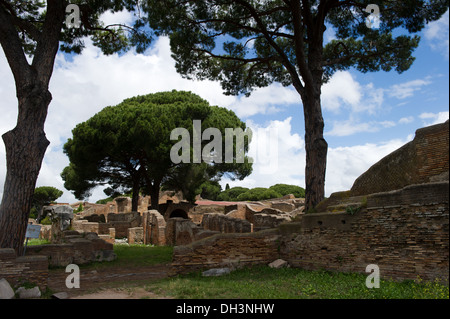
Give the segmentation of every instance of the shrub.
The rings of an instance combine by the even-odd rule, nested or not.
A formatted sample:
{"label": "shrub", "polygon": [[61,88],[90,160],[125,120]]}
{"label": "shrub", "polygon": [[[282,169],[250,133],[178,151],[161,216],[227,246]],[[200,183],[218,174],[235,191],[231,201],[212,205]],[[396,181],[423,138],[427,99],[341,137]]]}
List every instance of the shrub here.
{"label": "shrub", "polygon": [[224,201],[236,201],[238,200],[238,196],[248,191],[250,189],[243,187],[234,187],[220,193],[217,197],[217,200]]}
{"label": "shrub", "polygon": [[239,195],[238,198],[239,201],[254,201],[263,200],[282,197],[279,193],[271,189],[263,188],[258,187],[260,188],[254,188],[246,192]]}
{"label": "shrub", "polygon": [[278,184],[271,186],[269,189],[273,190],[283,196],[290,194],[292,194],[297,198],[304,198],[305,196],[305,189],[299,186],[294,185],[282,184]]}

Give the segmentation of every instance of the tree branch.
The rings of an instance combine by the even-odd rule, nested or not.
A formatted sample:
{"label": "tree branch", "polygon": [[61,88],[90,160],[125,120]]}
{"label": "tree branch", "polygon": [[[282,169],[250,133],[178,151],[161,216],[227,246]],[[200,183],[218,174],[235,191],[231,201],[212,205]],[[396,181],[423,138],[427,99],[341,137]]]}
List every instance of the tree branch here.
{"label": "tree branch", "polygon": [[17,93],[28,84],[29,75],[31,74],[31,69],[26,58],[19,36],[13,22],[13,17],[7,13],[3,5],[0,5],[0,44],[1,44],[15,79]]}

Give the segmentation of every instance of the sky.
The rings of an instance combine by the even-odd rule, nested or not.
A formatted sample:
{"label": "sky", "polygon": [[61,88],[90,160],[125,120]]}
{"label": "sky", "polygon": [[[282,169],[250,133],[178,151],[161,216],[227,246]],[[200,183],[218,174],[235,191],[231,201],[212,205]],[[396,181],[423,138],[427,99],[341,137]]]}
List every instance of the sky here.
{"label": "sky", "polygon": [[[255,135],[250,148],[250,155],[254,158],[253,173],[242,181],[221,180],[222,186],[267,187],[279,183],[298,185],[304,187],[305,167],[304,119],[300,97],[292,87],[286,87],[276,84],[255,91],[249,98],[244,97],[224,96],[219,82],[186,80],[177,74],[167,38],[158,38],[143,55],[130,51],[121,55],[106,56],[88,41],[82,54],[70,58],[62,53],[58,54],[50,87],[53,99],[50,105],[45,129],[50,145],[47,150],[36,186],[52,186],[65,191],[57,202],[73,203],[78,200],[65,188],[60,173],[70,163],[62,150],[63,146],[72,135],[71,131],[78,124],[87,120],[107,106],[117,105],[126,98],[164,91],[179,90],[192,91],[212,104],[231,109],[252,129]],[[325,123],[325,138],[329,144],[325,188],[327,197],[333,192],[349,190],[356,178],[385,156],[412,140],[417,129],[446,121],[449,117],[449,11],[441,19],[430,24],[420,33],[422,39],[418,48],[414,53],[416,60],[409,70],[401,74],[394,72],[379,72],[363,74],[353,70],[337,72],[322,89],[322,104]],[[14,128],[17,117],[17,102],[13,77],[2,50],[0,50],[0,136]],[[0,197],[2,196],[6,170],[6,159],[4,143],[0,140]],[[114,14],[104,13],[102,21],[130,23],[132,17],[128,12]],[[99,186],[88,200],[92,202],[107,197]],[[325,35],[325,41],[333,40],[333,33],[328,31]]]}

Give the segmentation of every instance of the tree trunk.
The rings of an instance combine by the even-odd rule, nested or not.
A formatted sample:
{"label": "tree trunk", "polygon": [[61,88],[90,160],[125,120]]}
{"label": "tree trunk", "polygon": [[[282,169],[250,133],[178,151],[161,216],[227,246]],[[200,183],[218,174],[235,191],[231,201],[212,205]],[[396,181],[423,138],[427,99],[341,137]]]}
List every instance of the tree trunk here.
{"label": "tree trunk", "polygon": [[28,220],[37,179],[46,150],[49,144],[44,132],[44,124],[51,99],[51,95],[47,88],[37,85],[18,96],[19,104],[19,113],[16,127],[2,136],[6,147],[6,162],[7,170],[2,201],[0,207],[0,248],[14,248],[18,256],[22,254]]}
{"label": "tree trunk", "polygon": [[151,209],[154,210],[158,210],[159,208],[159,195],[160,185],[155,183],[156,184],[152,186],[151,191],[151,195],[150,193],[151,199]]}
{"label": "tree trunk", "polygon": [[133,180],[132,200],[132,212],[136,212],[138,211],[138,207],[140,194],[140,178],[135,178],[134,182]]}
{"label": "tree trunk", "polygon": [[324,126],[324,121],[322,115],[320,99],[320,92],[319,95],[315,94],[311,97],[307,97],[303,98],[305,123],[305,139],[306,157],[305,180],[306,187],[305,191],[306,195],[305,202],[305,212],[313,208],[323,200],[325,195],[325,180],[328,145],[323,136]]}

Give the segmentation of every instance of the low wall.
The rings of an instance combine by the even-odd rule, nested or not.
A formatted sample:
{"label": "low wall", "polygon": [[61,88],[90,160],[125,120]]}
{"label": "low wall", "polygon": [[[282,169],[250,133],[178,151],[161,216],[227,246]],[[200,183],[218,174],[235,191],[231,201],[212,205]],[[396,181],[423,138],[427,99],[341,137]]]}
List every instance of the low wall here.
{"label": "low wall", "polygon": [[250,222],[246,220],[231,217],[226,215],[215,213],[209,213],[204,215],[202,221],[202,225],[203,229],[208,230],[216,231],[224,233],[244,233],[252,231],[252,226]]}
{"label": "low wall", "polygon": [[13,288],[24,282],[34,283],[39,287],[41,291],[45,290],[47,286],[48,274],[48,260],[46,256],[28,256],[16,257],[15,249],[4,248],[0,250],[0,279],[4,277]]}
{"label": "low wall", "polygon": [[352,215],[348,213],[323,213],[303,215],[300,222],[281,224],[278,228],[249,234],[219,234],[191,244],[175,248],[173,258],[174,273],[184,273],[200,269],[213,268],[228,265],[264,264],[279,258],[287,260],[291,266],[312,270],[324,269],[345,272],[354,272],[365,273],[366,265],[373,264],[379,265],[381,278],[391,278],[395,280],[415,279],[419,276],[425,280],[439,279],[448,282],[449,256],[449,183],[445,182],[410,186],[398,191],[368,195],[366,208]]}
{"label": "low wall", "polygon": [[219,234],[194,242],[189,245],[174,247],[172,267],[172,274],[177,274],[188,273],[196,270],[231,266],[232,267],[240,267],[259,264],[266,264],[275,260],[278,253],[278,245],[277,240],[279,237],[277,230],[269,230],[256,233],[232,234]]}
{"label": "low wall", "polygon": [[79,265],[90,263],[96,261],[111,261],[117,258],[113,250],[113,244],[107,242],[102,239],[98,238],[98,235],[94,233],[84,234],[86,235],[79,234],[75,231],[66,231],[64,234],[64,239],[65,243],[59,244],[54,244],[30,246],[27,247],[26,256],[46,256],[48,260],[48,265],[52,267],[64,267],[72,263]]}

